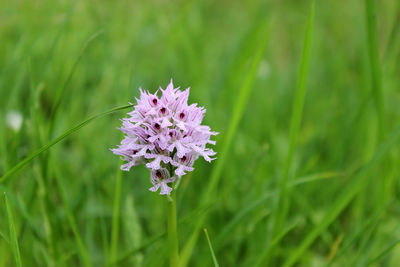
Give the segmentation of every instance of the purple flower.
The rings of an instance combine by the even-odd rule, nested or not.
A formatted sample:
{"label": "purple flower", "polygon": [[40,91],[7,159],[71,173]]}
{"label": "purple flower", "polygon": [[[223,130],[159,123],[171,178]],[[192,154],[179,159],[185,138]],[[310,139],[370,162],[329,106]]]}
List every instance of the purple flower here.
{"label": "purple flower", "polygon": [[[193,164],[197,158],[202,157],[209,162],[213,160],[212,156],[216,154],[211,148],[206,148],[207,144],[216,144],[209,138],[219,133],[211,131],[210,126],[201,125],[206,109],[195,104],[188,105],[189,89],[182,91],[174,87],[171,81],[165,90],[160,87],[159,91],[153,94],[140,89],[140,97],[137,101],[133,111],[129,112],[127,118],[122,119],[122,125],[120,129],[125,135],[120,145],[111,151],[128,163],[121,166],[122,170],[129,171],[131,167],[143,164],[151,171],[151,180],[153,187],[149,189],[154,192],[161,188],[160,194],[169,194],[173,189],[166,184],[173,183],[187,172],[194,171]],[[157,97],[161,90],[161,98]]]}
{"label": "purple flower", "polygon": [[172,190],[173,189],[166,184],[169,183],[176,181],[174,177],[171,178],[169,173],[167,169],[163,168],[156,170],[151,170],[151,181],[153,185],[149,190],[155,192],[161,187],[160,193],[161,195],[165,195],[165,194],[169,195]]}

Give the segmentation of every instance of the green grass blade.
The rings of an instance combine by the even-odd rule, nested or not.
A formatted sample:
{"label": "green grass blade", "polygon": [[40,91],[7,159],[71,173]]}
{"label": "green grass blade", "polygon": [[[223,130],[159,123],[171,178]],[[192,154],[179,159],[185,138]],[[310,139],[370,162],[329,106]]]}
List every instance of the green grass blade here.
{"label": "green grass blade", "polygon": [[362,234],[357,241],[357,247],[356,251],[352,253],[352,259],[346,258],[347,261],[352,265],[356,265],[361,266],[366,265],[370,257],[370,256],[366,257],[366,255],[370,255],[372,252],[371,248],[371,244],[375,243],[374,240],[381,225],[382,221],[378,220],[376,220],[370,227],[362,232]]}
{"label": "green grass blade", "polygon": [[66,90],[79,63],[84,54],[84,53],[91,42],[96,39],[99,35],[101,35],[103,31],[99,30],[93,34],[87,39],[82,48],[69,73],[67,78],[64,84],[58,92],[55,102],[55,103],[51,111],[50,117],[49,138],[51,138],[53,133],[54,128],[57,114]]}
{"label": "green grass blade", "polygon": [[369,180],[363,177],[368,174],[374,166],[375,166],[382,160],[383,156],[387,154],[393,146],[395,146],[400,134],[400,125],[398,125],[386,142],[382,144],[372,158],[356,175],[346,189],[337,199],[325,215],[320,224],[304,238],[302,242],[296,250],[290,256],[283,266],[286,267],[293,266],[305,251],[322,232],[330,225],[351,201],[356,195],[359,192],[364,188],[368,181]]}
{"label": "green grass blade", "polygon": [[368,266],[379,261],[383,258],[394,248],[399,244],[400,244],[400,239],[393,241],[389,246],[388,246],[381,252],[378,255],[368,262]]}
{"label": "green grass blade", "polygon": [[[9,153],[7,147],[7,141],[4,135],[1,135],[0,138],[0,163],[2,164],[2,168],[5,172],[6,171],[9,169],[9,161],[8,157]],[[1,132],[5,132],[6,128],[6,124],[4,116],[0,116],[0,130]]]}
{"label": "green grass blade", "polygon": [[266,25],[260,30],[260,34],[262,34],[262,38],[257,47],[251,65],[243,83],[240,89],[230,123],[227,132],[226,136],[224,138],[224,144],[219,156],[218,160],[210,176],[210,181],[204,196],[203,199],[208,199],[212,193],[219,181],[223,169],[227,160],[232,143],[245,109],[251,91],[255,80],[259,64],[261,60],[265,50],[270,33],[270,24],[266,22]]}
{"label": "green grass blade", "polygon": [[219,267],[219,265],[214,252],[210,239],[208,233],[207,229],[204,229],[204,232],[206,236],[210,251],[213,261],[215,267]]}
{"label": "green grass blade", "polygon": [[[124,216],[120,218],[123,219],[122,224],[124,228],[120,230],[124,232],[124,239],[129,240],[129,247],[133,247],[138,245],[142,243],[143,231],[139,216],[137,212],[138,208],[135,203],[132,195],[128,195],[125,199],[123,212]],[[138,253],[130,259],[130,264],[133,266],[142,266],[144,258],[142,253]]]}
{"label": "green grass blade", "polygon": [[107,265],[108,266],[112,265],[116,265],[120,264],[125,261],[130,257],[136,253],[140,252],[144,250],[153,244],[167,235],[167,232],[165,232],[151,239],[142,245],[136,248],[131,249],[131,250],[126,252],[121,256],[117,258],[118,259],[114,261]]}
{"label": "green grass blade", "polygon": [[314,2],[312,2],[310,10],[305,34],[300,66],[298,77],[291,118],[290,127],[290,136],[289,147],[282,178],[280,182],[278,199],[272,219],[272,232],[270,236],[274,238],[281,230],[281,226],[284,225],[285,220],[290,203],[289,202],[290,198],[288,190],[288,182],[291,172],[293,159],[300,128],[306,92],[306,85],[310,60],[312,36],[314,16]]}
{"label": "green grass blade", "polygon": [[300,221],[296,221],[290,224],[277,235],[268,245],[267,249],[264,249],[262,253],[260,255],[255,266],[255,267],[262,266],[263,263],[268,257],[271,250],[268,248],[276,246],[288,233],[296,227],[299,222]]}
{"label": "green grass blade", "polygon": [[4,239],[9,245],[9,241],[8,238],[4,235],[6,234],[3,234],[0,230],[0,238]]}
{"label": "green grass blade", "polygon": [[45,242],[43,235],[36,225],[34,220],[30,214],[28,212],[26,208],[23,204],[23,201],[22,203],[18,201],[16,197],[5,187],[2,185],[0,185],[0,191],[1,191],[7,194],[8,199],[18,210],[18,211],[22,216],[24,220],[28,225],[29,227],[36,239],[43,243]]}
{"label": "green grass blade", "polygon": [[[210,180],[203,196],[202,197],[202,203],[206,205],[210,200],[211,196],[219,181],[227,160],[233,139],[237,131],[238,126],[241,119],[254,83],[258,68],[265,50],[270,34],[270,22],[266,20],[258,33],[261,39],[258,43],[248,72],[240,89],[236,102],[231,121],[230,121],[226,136],[225,135],[223,148],[219,154],[219,158],[216,163],[210,176]],[[198,218],[198,222],[191,236],[183,248],[180,261],[181,267],[185,267],[187,264],[191,256],[205,217],[203,216]]]}
{"label": "green grass blade", "polygon": [[328,267],[332,266],[337,260],[338,259],[344,255],[345,255],[345,252],[349,250],[354,244],[358,239],[360,236],[364,236],[364,233],[366,233],[370,231],[369,227],[370,228],[375,228],[378,223],[379,220],[383,214],[383,209],[379,211],[379,212],[372,216],[366,221],[355,229],[355,231],[352,231],[350,235],[343,241],[341,247],[336,253],[335,257],[331,260],[327,266]]}
{"label": "green grass blade", "polygon": [[17,267],[21,267],[23,265],[22,264],[19,247],[18,243],[17,236],[15,229],[14,221],[11,208],[9,204],[8,199],[6,193],[4,193],[4,197],[7,211],[8,220],[9,228],[10,240],[14,257],[15,263]]}
{"label": "green grass blade", "polygon": [[263,196],[247,206],[246,208],[239,212],[238,212],[236,216],[230,220],[218,235],[215,242],[216,251],[217,250],[221,247],[223,243],[225,238],[231,233],[236,226],[240,224],[245,217],[258,207],[262,205],[266,200],[276,195],[275,192],[268,192],[263,195]]}
{"label": "green grass blade", "polygon": [[115,188],[115,193],[113,207],[113,211],[111,235],[111,239],[110,258],[110,262],[113,262],[115,259],[117,248],[118,241],[120,212],[121,195],[122,183],[122,171],[121,171],[118,166],[116,181]]}
{"label": "green grass blade", "polygon": [[290,185],[293,186],[311,182],[316,181],[334,178],[334,177],[338,177],[345,176],[345,173],[337,172],[324,172],[322,173],[318,173],[302,177],[294,179],[296,180],[292,182],[291,181]]}
{"label": "green grass blade", "polygon": [[131,105],[126,105],[124,106],[120,106],[101,113],[93,116],[74,127],[60,135],[60,136],[56,138],[47,144],[43,146],[37,150],[33,152],[24,159],[17,164],[4,174],[0,179],[0,183],[4,182],[5,180],[14,174],[20,169],[23,167],[43,152],[47,150],[73,133],[80,129],[86,125],[90,122],[96,119],[117,111],[123,110],[132,107]]}
{"label": "green grass blade", "polygon": [[[273,192],[268,192],[258,199],[239,212],[238,212],[236,216],[231,219],[228,224],[225,225],[223,229],[218,235],[215,242],[215,249],[218,250],[221,246],[225,238],[232,232],[234,228],[242,222],[244,218],[254,210],[263,204],[267,200],[277,195],[277,191],[271,191]],[[324,172],[300,178],[294,182],[289,184],[290,187],[295,187],[295,186],[307,184],[307,183],[319,181],[323,179],[327,179],[333,177],[343,175],[343,174],[335,172]]]}
{"label": "green grass blade", "polygon": [[88,252],[83,242],[77,226],[75,218],[70,208],[62,180],[62,178],[60,172],[55,165],[52,166],[54,166],[56,183],[62,202],[69,224],[74,235],[78,250],[80,256],[84,266],[88,267],[92,266],[89,256]]}
{"label": "green grass blade", "polygon": [[[164,232],[150,239],[142,245],[131,249],[121,254],[123,255],[115,258],[117,259],[107,264],[107,266],[117,265],[128,260],[129,258],[137,253],[144,251],[147,248],[163,238],[167,235],[167,231],[164,231]],[[179,226],[180,225],[187,224],[189,220],[199,216],[203,216],[205,214],[209,211],[209,207],[200,207],[192,213],[189,213],[178,221],[178,228]]]}
{"label": "green grass blade", "polygon": [[368,52],[371,72],[372,86],[372,91],[378,119],[379,127],[379,132],[380,138],[384,138],[384,106],[382,86],[382,77],[378,51],[377,41],[376,24],[376,15],[375,0],[365,0],[366,15],[367,37]]}
{"label": "green grass blade", "polygon": [[[65,32],[66,31],[71,20],[71,18],[75,10],[77,3],[78,2],[73,2],[70,6],[67,12],[67,14],[60,27],[57,32],[57,34],[52,42],[52,45],[51,45],[45,61],[42,68],[42,76],[44,75],[50,64],[51,60],[53,57],[57,46],[62,36]],[[43,77],[39,77],[40,80]]]}

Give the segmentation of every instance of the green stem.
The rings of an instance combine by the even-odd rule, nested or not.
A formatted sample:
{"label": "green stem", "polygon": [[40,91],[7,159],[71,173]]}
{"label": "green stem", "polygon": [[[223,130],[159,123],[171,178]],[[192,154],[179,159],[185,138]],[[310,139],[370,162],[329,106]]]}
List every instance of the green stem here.
{"label": "green stem", "polygon": [[175,191],[174,189],[171,193],[170,198],[168,201],[168,242],[170,258],[170,266],[173,267],[179,267],[179,246],[178,241],[177,224],[176,203],[176,196]]}
{"label": "green stem", "polygon": [[110,258],[110,262],[114,262],[116,258],[117,249],[118,243],[119,225],[120,217],[121,193],[122,187],[122,171],[118,168],[117,172],[118,171],[116,179],[115,190],[114,202],[113,209],[112,228],[111,233],[111,239]]}

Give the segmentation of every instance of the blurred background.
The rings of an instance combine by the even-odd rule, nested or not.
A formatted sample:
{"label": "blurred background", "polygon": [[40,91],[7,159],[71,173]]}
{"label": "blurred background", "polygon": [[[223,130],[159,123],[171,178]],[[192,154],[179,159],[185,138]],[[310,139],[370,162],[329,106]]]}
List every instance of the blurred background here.
{"label": "blurred background", "polygon": [[[366,5],[370,0],[316,1],[308,72],[304,107],[290,168],[286,164],[290,147],[291,123],[304,41],[311,3],[307,0],[263,1],[259,0],[237,1],[176,1],[154,0],[145,1],[39,0],[0,1],[0,176],[4,174],[29,154],[91,116],[136,100],[139,86],[154,93],[159,86],[165,87],[171,78],[180,88],[192,87],[189,100],[207,108],[204,123],[221,134],[216,137],[218,159],[210,164],[201,159],[196,162],[194,172],[184,177],[177,194],[180,248],[188,266],[213,266],[210,250],[202,229],[207,228],[219,266],[396,266],[400,261],[400,202],[398,124],[400,120],[400,2],[395,0],[375,0],[377,53],[378,63],[370,65],[374,49],[367,33]],[[165,198],[150,191],[149,172],[142,166],[123,173],[119,171],[120,161],[109,149],[118,145],[123,136],[117,128],[127,109],[95,120],[36,158],[24,168],[0,183],[0,192],[5,192],[13,215],[15,232],[23,266],[168,266]],[[0,266],[17,266],[5,199],[3,193],[0,202]],[[275,228],[273,222],[278,213],[281,180],[289,168],[285,203],[290,203],[287,213]]]}

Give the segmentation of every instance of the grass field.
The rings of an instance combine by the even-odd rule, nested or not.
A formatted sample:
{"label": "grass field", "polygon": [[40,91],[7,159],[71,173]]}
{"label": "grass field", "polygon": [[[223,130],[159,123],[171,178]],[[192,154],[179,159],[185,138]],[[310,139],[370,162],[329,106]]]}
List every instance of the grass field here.
{"label": "grass field", "polygon": [[[201,159],[196,162],[194,171],[184,177],[177,193],[178,228],[181,266],[362,266],[400,266],[400,2],[396,0],[356,0],[294,1],[251,0],[247,1],[167,1],[19,0],[0,3],[0,266],[168,266],[167,213],[166,197],[149,191],[149,172],[142,165],[124,173],[119,170],[121,162],[110,150],[121,141],[120,120],[130,109],[110,110],[135,101],[141,87],[154,92],[160,86],[165,87],[171,78],[183,88],[191,87],[190,100],[208,108],[204,123],[220,133],[216,138],[217,159],[210,164]],[[86,123],[87,118],[107,112]]]}

